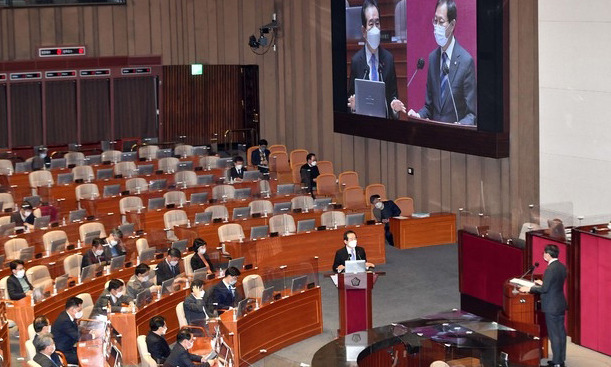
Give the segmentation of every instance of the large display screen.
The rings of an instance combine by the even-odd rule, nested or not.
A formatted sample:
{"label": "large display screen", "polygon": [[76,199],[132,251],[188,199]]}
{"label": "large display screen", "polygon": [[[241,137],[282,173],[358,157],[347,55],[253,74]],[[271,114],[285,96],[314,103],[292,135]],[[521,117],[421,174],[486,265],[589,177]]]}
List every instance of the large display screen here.
{"label": "large display screen", "polygon": [[[503,156],[507,148],[501,146],[506,139],[504,104],[504,36],[503,0],[332,0],[335,132],[350,134],[487,156]],[[472,138],[474,143],[489,139],[480,153],[473,146],[466,148],[463,142]],[[447,140],[459,137],[464,141],[457,145]],[[415,139],[422,134],[426,139]],[[405,132],[412,137],[402,136]]]}

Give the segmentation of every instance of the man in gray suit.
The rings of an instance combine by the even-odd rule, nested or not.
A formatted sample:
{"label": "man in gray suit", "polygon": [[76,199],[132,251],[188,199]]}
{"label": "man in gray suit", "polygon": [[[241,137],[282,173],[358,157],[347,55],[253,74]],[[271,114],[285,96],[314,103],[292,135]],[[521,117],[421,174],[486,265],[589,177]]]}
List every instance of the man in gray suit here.
{"label": "man in gray suit", "polygon": [[439,46],[429,56],[429,63],[427,79],[427,89],[425,105],[417,112],[410,109],[408,115],[413,117],[460,124],[465,125],[476,125],[476,97],[477,99],[474,61],[470,54],[459,44],[454,36],[454,32],[456,25],[457,10],[454,0],[437,0],[435,15],[433,22],[435,39]]}

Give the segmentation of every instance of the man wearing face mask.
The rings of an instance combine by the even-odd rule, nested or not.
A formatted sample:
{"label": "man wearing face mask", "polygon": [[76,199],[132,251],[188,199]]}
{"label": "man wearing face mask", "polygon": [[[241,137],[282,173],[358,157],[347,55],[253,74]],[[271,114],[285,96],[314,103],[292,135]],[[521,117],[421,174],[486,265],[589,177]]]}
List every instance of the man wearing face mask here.
{"label": "man wearing face mask", "polygon": [[236,267],[231,267],[226,270],[224,279],[216,285],[212,290],[211,293],[206,302],[206,306],[208,315],[213,315],[215,311],[220,314],[230,308],[235,306],[243,297],[235,286],[241,273]]}
{"label": "man wearing face mask", "polygon": [[[38,339],[42,337],[43,335],[47,335],[53,337],[50,333],[52,328],[49,319],[45,316],[39,316],[34,319],[33,326],[35,333],[36,333],[32,341],[36,345]],[[61,366],[61,361],[59,355],[55,351],[55,345],[53,342],[53,347],[52,351],[50,355],[47,354],[56,365],[57,367]]]}
{"label": "man wearing face mask", "polygon": [[103,266],[110,262],[111,257],[109,251],[105,251],[104,240],[95,237],[92,241],[92,246],[83,256],[81,265],[81,269],[87,266],[94,264],[98,264]]}
{"label": "man wearing face mask", "polygon": [[38,147],[32,160],[32,171],[36,171],[44,169],[49,169],[50,167],[51,160],[49,156],[48,157],[48,152],[47,148],[43,147]]}
{"label": "man wearing face mask", "polygon": [[37,352],[33,359],[37,363],[42,367],[59,367],[62,365],[56,362],[52,357],[55,353],[56,346],[53,340],[53,336],[49,333],[46,333],[41,335],[33,341],[34,346]]}
{"label": "man wearing face mask", "polygon": [[77,344],[79,340],[79,332],[77,320],[83,317],[82,307],[83,309],[83,300],[77,297],[71,297],[66,302],[65,310],[59,314],[52,327],[54,337],[56,345],[56,349],[64,354],[68,363],[78,365],[77,350]]}
{"label": "man wearing face mask", "polygon": [[191,294],[186,297],[183,304],[183,308],[188,325],[192,325],[205,326],[206,318],[206,313],[204,299],[204,282],[200,279],[195,279],[191,284]]}
{"label": "man wearing face mask", "polygon": [[194,339],[190,331],[186,329],[182,329],[178,334],[176,338],[176,343],[167,359],[163,365],[163,367],[193,367],[197,365],[192,362],[199,362],[203,363],[196,366],[208,367],[212,366],[216,363],[216,359],[213,359],[206,361],[204,357],[190,353],[188,350],[192,348],[194,344]]}
{"label": "man wearing face mask", "polygon": [[156,272],[157,285],[161,285],[164,281],[169,279],[174,278],[181,273],[179,265],[179,262],[181,258],[181,254],[179,250],[175,248],[170,248],[166,257],[164,261],[160,262],[157,267]]}
{"label": "man wearing face mask", "polygon": [[108,311],[108,304],[110,303],[111,310],[110,311],[114,313],[127,312],[128,308],[127,306],[132,299],[125,295],[125,287],[123,281],[119,279],[111,279],[108,284],[108,287],[100,295],[93,308],[90,318],[100,315],[106,315]]}
{"label": "man wearing face mask", "polygon": [[300,174],[302,186],[306,188],[307,192],[313,193],[316,187],[316,178],[320,175],[319,170],[317,166],[317,159],[315,153],[310,153],[306,157],[307,161],[300,169]]}
{"label": "man wearing face mask", "polygon": [[398,99],[397,84],[394,59],[391,53],[385,49],[380,47],[380,22],[379,9],[375,0],[364,0],[362,7],[361,15],[362,25],[362,31],[365,42],[365,47],[357,52],[352,58],[351,63],[351,70],[349,82],[349,92],[348,105],[352,111],[355,111],[355,79],[363,79],[375,81],[381,81],[385,83],[387,108],[387,117],[396,119],[401,112],[406,113],[405,105]]}
{"label": "man wearing face mask", "polygon": [[24,261],[20,260],[13,260],[9,265],[12,273],[7,280],[7,288],[9,299],[14,300],[19,300],[27,296],[31,296],[32,294],[33,287],[25,275]]}
{"label": "man wearing face mask", "polygon": [[130,298],[135,300],[138,294],[148,289],[153,293],[158,291],[158,287],[151,282],[149,278],[150,266],[144,263],[142,263],[135,267],[135,273],[130,279],[127,284],[127,296]]}
{"label": "man wearing face mask", "polygon": [[204,240],[200,238],[196,238],[193,242],[193,248],[194,254],[191,258],[190,263],[193,271],[206,267],[208,274],[214,274],[215,268],[212,262],[207,253],[207,245]]}
{"label": "man wearing face mask", "polygon": [[169,345],[165,338],[165,334],[167,333],[167,326],[165,320],[162,316],[155,316],[149,321],[150,330],[146,337],[146,342],[148,350],[154,360],[159,364],[163,364],[171,352]]}
{"label": "man wearing face mask", "polygon": [[231,168],[229,174],[231,179],[232,179],[239,182],[243,179],[244,171],[246,171],[246,169],[244,166],[244,159],[240,156],[236,156],[233,161],[234,161],[234,167]]}
{"label": "man wearing face mask", "polygon": [[[364,248],[357,246],[357,237],[355,231],[349,230],[344,233],[344,246],[336,252],[333,265],[332,270],[337,273],[344,271],[346,261],[361,260],[366,260],[366,254]],[[371,268],[375,266],[374,263],[366,262],[366,267]]]}
{"label": "man wearing face mask", "polygon": [[267,148],[268,144],[267,140],[261,139],[259,142],[259,149],[252,151],[251,156],[251,161],[252,165],[257,166],[261,173],[269,173],[269,160],[270,152]]}
{"label": "man wearing face mask", "polygon": [[28,201],[24,201],[21,205],[20,210],[11,214],[10,221],[15,224],[16,227],[27,227],[28,229],[32,229],[34,224],[35,218],[33,214],[33,208],[32,204]]}
{"label": "man wearing face mask", "polygon": [[454,0],[437,0],[435,14],[433,19],[434,35],[438,46],[429,56],[426,98],[425,104],[418,113],[410,109],[408,116],[444,122],[449,122],[464,125],[476,125],[476,95],[475,65],[473,58],[457,41],[454,35],[457,19],[457,9]]}
{"label": "man wearing face mask", "polygon": [[123,234],[121,230],[116,228],[111,231],[109,235],[106,239],[106,242],[108,246],[105,250],[108,259],[127,254],[125,250],[122,243]]}
{"label": "man wearing face mask", "polygon": [[374,216],[378,222],[384,223],[385,229],[385,235],[386,241],[389,245],[394,246],[394,242],[392,233],[390,231],[390,218],[398,216],[401,214],[401,210],[392,200],[382,201],[380,195],[375,194],[370,196],[370,203],[374,205],[373,212]]}

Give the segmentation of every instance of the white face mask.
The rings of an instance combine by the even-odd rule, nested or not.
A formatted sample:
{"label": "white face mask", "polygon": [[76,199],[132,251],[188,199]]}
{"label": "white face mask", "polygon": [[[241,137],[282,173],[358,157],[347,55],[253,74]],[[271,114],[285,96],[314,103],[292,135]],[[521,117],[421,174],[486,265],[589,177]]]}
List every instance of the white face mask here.
{"label": "white face mask", "polygon": [[116,240],[111,240],[110,242],[109,240],[109,245],[112,247],[116,246],[118,243],[118,241]]}
{"label": "white face mask", "polygon": [[94,252],[96,256],[101,256],[104,252],[104,250],[102,249],[98,250],[97,250]]}
{"label": "white face mask", "polygon": [[44,159],[45,157],[46,159],[47,154],[46,153],[42,153],[41,152],[40,157]]}
{"label": "white face mask", "polygon": [[371,49],[376,50],[379,46],[381,37],[381,33],[379,28],[375,26],[372,27],[372,28],[367,31],[367,36],[366,38],[369,45]]}
{"label": "white face mask", "polygon": [[163,327],[159,330],[161,330],[161,335],[165,335],[167,332],[167,327]]}
{"label": "white face mask", "polygon": [[190,341],[191,342],[187,342],[186,349],[189,350],[189,349],[193,348],[194,342]]}
{"label": "white face mask", "polygon": [[237,165],[235,166],[237,170],[241,170],[243,166],[241,165]]}
{"label": "white face mask", "polygon": [[170,265],[174,266],[178,265],[178,261],[170,261]]}
{"label": "white face mask", "polygon": [[201,247],[198,249],[198,253],[203,255],[204,254],[206,253],[206,249],[205,247]]}
{"label": "white face mask", "polygon": [[142,276],[141,282],[148,282],[149,280],[149,276],[147,275],[143,277]]}
{"label": "white face mask", "polygon": [[115,296],[117,299],[121,298],[123,296],[123,292],[117,292]]}
{"label": "white face mask", "polygon": [[17,271],[16,275],[14,275],[18,278],[23,278],[25,275],[25,270],[22,269],[22,270]]}
{"label": "white face mask", "polygon": [[448,42],[448,37],[446,36],[446,32],[447,28],[438,24],[434,26],[434,33],[435,39],[437,43],[440,47],[444,47]]}
{"label": "white face mask", "polygon": [[74,317],[75,319],[79,319],[83,317],[83,311],[79,311],[75,313]]}
{"label": "white face mask", "polygon": [[384,204],[380,201],[376,203],[375,206],[376,208],[381,210],[382,208],[383,210]]}
{"label": "white face mask", "polygon": [[317,165],[317,161],[312,161],[311,164],[311,166],[316,166]]}
{"label": "white face mask", "polygon": [[232,280],[228,283],[232,286],[234,286],[237,282],[237,280]]}
{"label": "white face mask", "polygon": [[31,215],[32,213],[32,211],[27,210],[25,211],[24,212],[24,216],[27,217]]}
{"label": "white face mask", "polygon": [[357,245],[357,240],[351,240],[349,241],[348,242],[348,246],[351,248],[355,248]]}

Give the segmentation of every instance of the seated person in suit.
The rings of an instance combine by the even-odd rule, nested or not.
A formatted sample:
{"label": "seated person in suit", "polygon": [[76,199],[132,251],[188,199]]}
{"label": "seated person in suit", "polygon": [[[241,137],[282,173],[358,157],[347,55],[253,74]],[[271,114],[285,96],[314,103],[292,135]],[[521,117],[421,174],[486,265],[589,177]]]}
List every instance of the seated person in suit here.
{"label": "seated person in suit", "polygon": [[28,201],[24,201],[21,205],[20,210],[11,214],[10,218],[10,222],[15,223],[15,227],[25,227],[28,229],[32,229],[34,224],[35,218],[33,212],[33,208],[32,204]]}
{"label": "seated person in suit", "polygon": [[109,259],[126,254],[126,251],[122,242],[123,234],[121,230],[115,227],[110,233],[106,239],[106,244],[109,246],[104,250],[110,255]]}
{"label": "seated person in suit", "polygon": [[208,367],[212,366],[216,363],[216,359],[206,361],[204,357],[190,353],[188,350],[192,348],[194,343],[194,339],[190,331],[186,329],[182,329],[178,334],[176,339],[176,343],[167,359],[163,365],[163,367],[193,367],[197,365],[192,362],[199,362],[198,366],[204,367]]}
{"label": "seated person in suit", "polygon": [[267,148],[268,144],[267,140],[261,139],[259,142],[259,149],[252,151],[251,156],[251,163],[258,168],[261,173],[269,173],[269,160],[270,152]]}
{"label": "seated person in suit", "polygon": [[83,314],[83,300],[77,297],[71,297],[66,302],[65,310],[59,315],[52,326],[52,328],[57,349],[63,353],[68,363],[78,365],[77,350],[77,344],[79,340],[79,332],[78,325],[76,320],[82,318]]}
{"label": "seated person in suit", "polygon": [[212,315],[215,311],[219,314],[230,308],[235,306],[239,301],[243,299],[242,295],[237,290],[235,286],[241,273],[236,267],[231,267],[226,270],[225,275],[222,281],[215,285],[206,301],[206,307],[208,315]]}
{"label": "seated person in suit", "polygon": [[205,325],[206,313],[204,299],[204,282],[200,279],[195,279],[191,284],[191,294],[185,298],[183,305],[185,315],[188,325]]}
{"label": "seated person in suit", "polygon": [[386,241],[389,245],[394,246],[393,236],[390,230],[390,218],[398,216],[401,214],[401,210],[392,200],[382,201],[380,195],[375,194],[370,196],[370,203],[374,205],[373,213],[377,221],[384,223],[385,229],[385,235]]}
{"label": "seated person in suit", "polygon": [[81,265],[81,269],[93,264],[98,264],[103,266],[107,265],[110,261],[111,257],[106,253],[104,245],[104,241],[100,238],[94,238],[92,242],[92,246],[83,256]]}
{"label": "seated person in suit", "polygon": [[51,334],[47,332],[42,334],[33,340],[33,343],[36,350],[36,354],[33,359],[37,363],[42,367],[61,367],[61,363],[56,362],[53,358],[53,355],[57,355],[55,352],[56,347],[53,338]]}
{"label": "seated person in suit", "polygon": [[32,160],[32,170],[35,171],[46,169],[50,168],[51,158],[47,155],[48,151],[46,147],[38,147]]}
{"label": "seated person in suit", "polygon": [[[50,333],[51,329],[51,324],[49,320],[46,316],[39,316],[34,319],[33,326],[35,333],[33,340],[34,345],[36,345],[36,341],[42,336],[46,334],[52,336]],[[62,366],[61,361],[59,355],[55,351],[55,347],[50,356],[53,361],[57,366]]]}
{"label": "seated person in suit", "polygon": [[111,308],[110,311],[114,313],[125,312],[129,309],[123,306],[129,304],[132,300],[125,295],[125,287],[123,281],[119,279],[110,279],[108,286],[100,295],[94,306],[90,317],[93,318],[98,315],[106,315],[108,311],[108,304]]}
{"label": "seated person in suit", "polygon": [[153,284],[150,280],[150,266],[144,263],[142,263],[135,267],[135,273],[130,279],[127,284],[127,296],[130,298],[135,300],[138,294],[148,289],[153,293],[158,291],[159,287]]}
{"label": "seated person in suit", "polygon": [[231,179],[237,182],[241,181],[243,179],[244,171],[246,171],[246,168],[244,166],[244,159],[240,156],[236,156],[233,161],[234,161],[234,167],[231,168],[229,174]]}
{"label": "seated person in suit", "polygon": [[12,260],[9,265],[12,273],[7,280],[7,288],[9,299],[14,300],[19,300],[27,296],[31,296],[33,292],[33,287],[25,275],[24,261],[20,260]]}
{"label": "seated person in suit", "polygon": [[208,274],[213,274],[215,269],[213,264],[206,252],[206,242],[200,238],[196,238],[193,242],[193,248],[194,254],[191,258],[190,262],[193,272],[206,266]]}
{"label": "seated person in suit", "polygon": [[177,277],[181,272],[179,262],[181,258],[181,254],[179,250],[175,248],[170,248],[167,255],[165,259],[158,264],[156,271],[157,285],[160,285],[166,280]]}
{"label": "seated person in suit", "polygon": [[[344,271],[345,267],[345,261],[352,260],[366,260],[366,254],[364,248],[357,246],[357,237],[355,231],[349,230],[344,233],[344,246],[336,252],[333,265],[332,270],[337,273]],[[366,267],[369,268],[374,267],[374,263],[366,262]]]}
{"label": "seated person in suit", "polygon": [[168,329],[165,320],[162,316],[155,316],[149,321],[150,330],[146,337],[146,342],[148,351],[153,359],[159,364],[163,364],[168,356],[169,356],[171,351],[168,343],[165,338],[165,335]]}
{"label": "seated person in suit", "polygon": [[307,156],[307,162],[301,167],[300,172],[302,187],[307,187],[307,192],[313,192],[316,187],[316,178],[320,175],[319,170],[317,166],[317,161],[315,153],[309,153]]}

